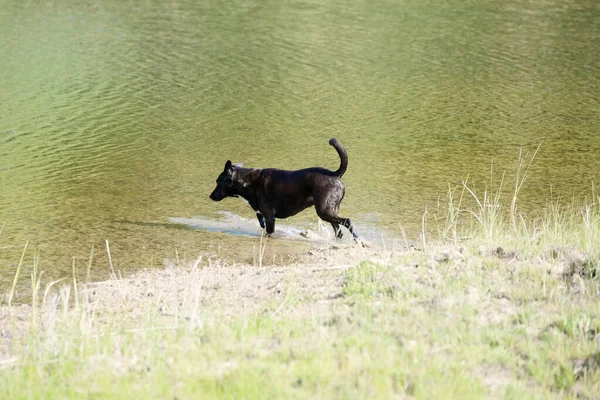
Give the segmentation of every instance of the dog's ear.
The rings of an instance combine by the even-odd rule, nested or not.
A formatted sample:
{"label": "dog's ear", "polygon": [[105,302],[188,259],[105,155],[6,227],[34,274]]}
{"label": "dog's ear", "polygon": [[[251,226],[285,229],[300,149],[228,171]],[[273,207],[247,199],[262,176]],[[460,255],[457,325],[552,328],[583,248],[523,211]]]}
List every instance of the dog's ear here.
{"label": "dog's ear", "polygon": [[229,160],[228,159],[225,165],[224,170],[225,171],[230,170],[232,166],[232,162]]}

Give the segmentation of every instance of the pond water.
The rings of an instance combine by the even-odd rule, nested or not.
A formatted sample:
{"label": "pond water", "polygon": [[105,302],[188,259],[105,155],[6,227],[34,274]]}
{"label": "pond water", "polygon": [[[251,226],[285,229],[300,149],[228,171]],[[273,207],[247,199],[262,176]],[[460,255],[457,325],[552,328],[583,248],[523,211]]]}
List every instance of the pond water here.
{"label": "pond water", "polygon": [[[336,169],[340,160],[327,140],[336,136],[348,151],[350,162],[344,178],[347,188],[341,214],[353,219],[358,231],[373,240],[397,237],[401,228],[416,239],[425,207],[437,207],[438,200],[468,175],[481,189],[493,168],[513,175],[520,146],[531,153],[542,143],[522,193],[521,208],[535,211],[552,195],[569,199],[589,194],[600,173],[600,2],[595,0],[489,1],[462,0],[342,1],[302,0],[293,2],[246,0],[208,1],[65,1],[55,2],[2,1],[0,7],[0,222],[0,288],[9,284],[26,241],[30,241],[24,264],[30,265],[36,250],[48,278],[70,275],[74,264],[80,272],[87,267],[93,246],[92,277],[108,278],[107,239],[115,268],[125,272],[162,263],[163,259],[193,260],[202,252],[213,252],[234,261],[255,261],[260,232],[251,208],[234,198],[216,204],[207,198],[227,158],[251,167],[305,168],[313,165]],[[270,240],[268,260],[283,262],[312,243],[299,234],[307,229],[316,232],[316,242],[328,239],[328,226],[321,232],[314,211],[308,210],[278,225],[281,233]]]}

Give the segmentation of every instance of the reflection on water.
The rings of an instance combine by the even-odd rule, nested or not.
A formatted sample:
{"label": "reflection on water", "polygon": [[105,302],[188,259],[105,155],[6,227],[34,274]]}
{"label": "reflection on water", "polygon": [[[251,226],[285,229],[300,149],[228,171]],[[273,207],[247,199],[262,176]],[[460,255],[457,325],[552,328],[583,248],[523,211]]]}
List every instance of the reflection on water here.
{"label": "reflection on water", "polygon": [[[9,2],[0,9],[0,221],[7,224],[0,237],[1,283],[8,282],[26,240],[41,252],[42,267],[55,276],[70,273],[73,264],[86,266],[93,245],[96,277],[105,277],[106,255],[100,249],[108,238],[114,260],[127,270],[158,263],[180,250],[190,253],[227,248],[224,255],[237,260],[257,240],[204,229],[173,229],[170,218],[214,220],[215,213],[222,210],[251,219],[251,209],[237,201],[211,202],[207,198],[226,159],[254,167],[301,168],[311,166],[338,167],[338,157],[326,142],[336,136],[348,150],[350,162],[344,180],[348,188],[341,215],[352,218],[357,229],[396,232],[402,227],[415,238],[423,211],[468,174],[482,188],[493,159],[496,171],[506,167],[508,176],[514,171],[520,144],[531,150],[543,142],[522,195],[523,207],[534,211],[551,193],[568,198],[588,193],[600,170],[600,116],[600,4],[595,0],[522,2],[514,0],[498,2],[463,1],[347,2],[306,0],[301,2],[227,1],[128,2],[71,0],[54,3]],[[310,209],[288,222],[296,226],[316,222]]]}

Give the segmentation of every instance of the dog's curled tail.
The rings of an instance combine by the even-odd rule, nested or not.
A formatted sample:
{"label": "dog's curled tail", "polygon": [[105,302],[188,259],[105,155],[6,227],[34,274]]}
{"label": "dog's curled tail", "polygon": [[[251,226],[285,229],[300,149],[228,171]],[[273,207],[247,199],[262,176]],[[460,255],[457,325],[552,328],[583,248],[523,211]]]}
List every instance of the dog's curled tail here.
{"label": "dog's curled tail", "polygon": [[344,174],[347,168],[348,163],[348,159],[347,152],[339,141],[334,138],[329,139],[329,144],[335,148],[339,155],[341,160],[340,166],[338,170],[333,173],[339,177],[340,177]]}

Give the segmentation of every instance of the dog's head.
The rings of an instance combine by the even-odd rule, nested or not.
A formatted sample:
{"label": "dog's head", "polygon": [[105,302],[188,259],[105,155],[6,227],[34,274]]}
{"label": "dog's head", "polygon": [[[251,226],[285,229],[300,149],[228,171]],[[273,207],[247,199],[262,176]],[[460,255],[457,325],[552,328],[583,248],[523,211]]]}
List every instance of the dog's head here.
{"label": "dog's head", "polygon": [[210,199],[214,201],[220,201],[225,198],[231,196],[237,195],[234,184],[235,170],[236,166],[232,165],[231,161],[229,159],[225,165],[224,169],[218,177],[216,181],[217,185],[216,187],[210,195]]}

